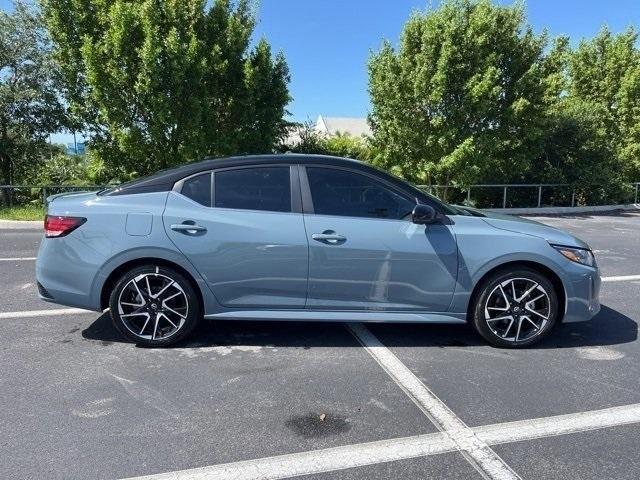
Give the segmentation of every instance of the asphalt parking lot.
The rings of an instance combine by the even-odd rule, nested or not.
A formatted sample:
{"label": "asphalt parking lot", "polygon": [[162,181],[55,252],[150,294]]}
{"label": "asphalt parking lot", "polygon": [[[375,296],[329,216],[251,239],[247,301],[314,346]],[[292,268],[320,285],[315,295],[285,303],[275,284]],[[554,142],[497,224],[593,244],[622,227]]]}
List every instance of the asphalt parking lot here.
{"label": "asphalt parking lot", "polygon": [[310,479],[522,478],[603,479],[637,479],[640,475],[640,345],[637,332],[640,314],[640,213],[547,218],[537,220],[566,229],[587,241],[595,251],[605,281],[601,293],[602,310],[590,323],[560,325],[540,346],[518,351],[491,348],[465,326],[381,324],[347,326],[339,323],[301,323],[205,322],[189,342],[170,349],[138,349],[115,333],[107,314],[71,311],[36,299],[34,260],[41,233],[34,229],[0,229],[0,439],[0,478],[105,479],[136,477],[190,479],[286,478],[295,475]]}

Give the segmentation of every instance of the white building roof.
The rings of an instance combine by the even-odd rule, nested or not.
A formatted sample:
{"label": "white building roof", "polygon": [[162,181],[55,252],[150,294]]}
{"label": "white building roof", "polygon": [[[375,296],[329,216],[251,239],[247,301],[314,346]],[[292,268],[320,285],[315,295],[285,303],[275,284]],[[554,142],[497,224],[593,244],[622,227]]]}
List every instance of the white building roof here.
{"label": "white building roof", "polygon": [[370,136],[372,132],[367,122],[366,118],[350,117],[324,117],[319,114],[315,128],[320,132],[328,135],[345,134],[356,137],[366,136]]}

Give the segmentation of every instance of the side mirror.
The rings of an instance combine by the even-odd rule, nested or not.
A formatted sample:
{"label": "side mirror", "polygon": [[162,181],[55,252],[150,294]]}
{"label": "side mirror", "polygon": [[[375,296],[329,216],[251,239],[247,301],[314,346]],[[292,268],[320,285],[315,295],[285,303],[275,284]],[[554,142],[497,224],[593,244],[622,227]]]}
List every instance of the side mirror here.
{"label": "side mirror", "polygon": [[436,219],[436,212],[434,208],[429,205],[423,204],[417,204],[414,208],[412,212],[412,223],[424,225],[435,223]]}

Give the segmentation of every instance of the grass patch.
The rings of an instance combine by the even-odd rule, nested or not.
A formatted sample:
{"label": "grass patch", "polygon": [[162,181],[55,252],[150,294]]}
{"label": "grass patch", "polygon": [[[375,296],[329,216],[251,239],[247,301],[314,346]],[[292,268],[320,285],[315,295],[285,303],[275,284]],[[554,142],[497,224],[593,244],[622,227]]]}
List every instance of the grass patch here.
{"label": "grass patch", "polygon": [[23,205],[25,206],[5,207],[0,207],[0,220],[42,220],[44,216],[44,210],[42,206],[36,205]]}

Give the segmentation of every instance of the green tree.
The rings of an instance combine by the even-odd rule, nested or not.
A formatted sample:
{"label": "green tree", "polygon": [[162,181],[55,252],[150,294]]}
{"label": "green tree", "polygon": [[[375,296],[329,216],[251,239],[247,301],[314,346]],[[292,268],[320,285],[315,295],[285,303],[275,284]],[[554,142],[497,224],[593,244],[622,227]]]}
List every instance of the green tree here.
{"label": "green tree", "polygon": [[250,49],[250,39],[255,23],[255,16],[248,0],[214,0],[42,0],[43,12],[56,47],[56,55],[64,70],[66,82],[65,93],[74,116],[91,135],[91,147],[114,175],[123,178],[132,172],[140,174],[213,155],[270,151],[284,133],[289,78],[288,67],[282,55],[273,56],[268,43],[263,39]]}
{"label": "green tree", "polygon": [[51,154],[52,149],[46,142],[49,133],[58,130],[64,121],[64,110],[59,99],[56,74],[57,68],[50,55],[50,44],[38,13],[23,1],[16,1],[11,12],[0,10],[0,183],[7,184],[24,181],[30,170]]}
{"label": "green tree", "polygon": [[541,154],[546,126],[548,102],[559,94],[562,83],[544,54],[548,42],[545,34],[537,36],[525,22],[525,12],[522,2],[511,6],[496,6],[489,0],[445,0],[438,9],[414,13],[405,25],[397,49],[387,42],[369,60],[369,87],[372,103],[370,118],[374,145],[380,152],[375,162],[411,180],[423,183],[451,183],[468,184],[484,180],[517,182],[525,178],[530,170],[532,160]]}
{"label": "green tree", "polygon": [[610,200],[621,201],[624,197],[623,183],[624,179],[619,167],[619,162],[615,154],[615,149],[607,134],[604,108],[596,103],[566,96],[550,111],[547,132],[545,138],[543,154],[537,168],[531,175],[531,181],[538,181],[546,183],[569,183],[575,186],[579,196],[578,201],[589,204]]}
{"label": "green tree", "polygon": [[569,59],[569,96],[593,104],[601,112],[602,122],[601,129],[603,140],[612,146],[612,154],[618,157],[622,169],[629,179],[635,180],[640,178],[640,50],[638,46],[638,32],[633,27],[618,35],[613,34],[605,26],[593,39],[581,41]]}
{"label": "green tree", "polygon": [[296,153],[303,153],[327,155],[350,158],[365,161],[371,161],[374,156],[374,151],[368,139],[341,133],[333,135],[322,134],[316,130],[313,123],[305,123],[303,124],[294,124],[289,127],[295,130],[298,138],[290,144],[283,144],[279,146],[278,150]]}

